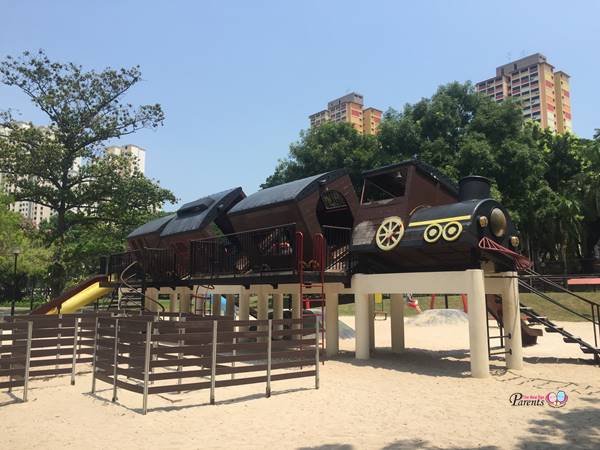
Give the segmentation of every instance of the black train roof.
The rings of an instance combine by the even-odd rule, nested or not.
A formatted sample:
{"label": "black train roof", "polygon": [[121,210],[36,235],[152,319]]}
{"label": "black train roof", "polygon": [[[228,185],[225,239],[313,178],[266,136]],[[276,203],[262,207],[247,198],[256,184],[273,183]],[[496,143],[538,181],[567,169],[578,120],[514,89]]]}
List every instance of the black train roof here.
{"label": "black train roof", "polygon": [[226,213],[233,203],[244,195],[241,187],[237,187],[210,195],[185,204],[179,208],[177,212],[151,221],[139,227],[129,234],[126,238],[133,238],[148,234],[160,232],[160,237],[166,237],[182,233],[201,230],[207,226],[210,222],[214,221],[221,212]]}
{"label": "black train roof", "polygon": [[234,215],[248,212],[252,210],[260,209],[291,201],[299,201],[306,197],[318,189],[320,182],[331,182],[347,174],[346,169],[339,169],[334,171],[324,173],[301,179],[264,189],[248,196],[243,200],[238,203],[230,210],[229,214]]}
{"label": "black train roof", "polygon": [[159,232],[164,228],[164,226],[176,216],[176,214],[170,214],[165,216],[152,220],[142,225],[131,232],[127,237],[128,239]]}
{"label": "black train roof", "polygon": [[434,167],[418,159],[411,159],[361,172],[364,178],[372,178],[389,173],[390,172],[401,167],[413,165],[425,175],[439,182],[451,193],[457,196],[458,194],[458,186],[453,180]]}

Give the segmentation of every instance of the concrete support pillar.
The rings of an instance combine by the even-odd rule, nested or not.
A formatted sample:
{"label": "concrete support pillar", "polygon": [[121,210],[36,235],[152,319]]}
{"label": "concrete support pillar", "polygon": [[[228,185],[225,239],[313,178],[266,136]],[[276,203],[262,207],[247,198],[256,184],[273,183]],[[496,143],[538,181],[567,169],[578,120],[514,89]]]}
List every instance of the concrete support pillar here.
{"label": "concrete support pillar", "polygon": [[390,302],[390,314],[391,336],[392,353],[402,353],[405,349],[404,317],[404,299],[402,294],[392,294]]}
{"label": "concrete support pillar", "polygon": [[474,270],[467,270],[465,274],[469,288],[467,293],[468,297],[468,311],[469,329],[470,355],[471,375],[476,378],[484,378],[489,376],[489,363],[487,333],[487,313],[485,295],[484,272],[478,268]]}
{"label": "concrete support pillar", "polygon": [[186,287],[181,289],[179,301],[179,311],[183,313],[190,313],[191,311],[191,296],[193,291]]}
{"label": "concrete support pillar", "polygon": [[175,290],[171,289],[169,293],[169,299],[170,297],[168,312],[169,312],[173,313],[178,311],[178,291],[176,288]]}
{"label": "concrete support pillar", "polygon": [[[268,320],[268,295],[262,292],[258,294],[257,317],[258,320]],[[268,326],[263,325],[258,326],[258,331],[266,331]],[[266,342],[266,337],[261,337],[256,341],[261,342]]]}
{"label": "concrete support pillar", "polygon": [[155,288],[147,288],[145,291],[144,305],[146,310],[154,312],[158,312],[162,308],[158,305],[159,299],[159,290]]}
{"label": "concrete support pillar", "polygon": [[355,294],[355,355],[356,359],[368,360],[370,356],[370,348],[369,344],[370,338],[370,329],[369,325],[370,321],[369,295],[361,293],[360,294]]}
{"label": "concrete support pillar", "polygon": [[[275,293],[272,294],[273,310],[273,320],[279,320],[283,319],[283,294]],[[274,325],[274,330],[283,330],[283,324]],[[277,337],[280,338],[282,337]]]}
{"label": "concrete support pillar", "polygon": [[338,294],[334,292],[326,292],[325,313],[325,331],[326,339],[325,343],[327,356],[334,356],[338,354],[339,350],[339,338],[338,315]]}
{"label": "concrete support pillar", "polygon": [[372,352],[375,348],[375,326],[374,322],[375,318],[375,298],[374,294],[369,294],[369,347]]}
{"label": "concrete support pillar", "polygon": [[226,308],[225,315],[231,317],[235,319],[235,295],[233,294],[227,294],[226,297]]}
{"label": "concrete support pillar", "polygon": [[249,320],[249,311],[250,295],[250,291],[244,289],[239,296],[238,317],[240,321],[245,321]]}
{"label": "concrete support pillar", "polygon": [[213,293],[212,295],[211,293],[212,303],[212,315],[215,316],[220,316],[221,314],[221,295],[219,294]]}
{"label": "concrete support pillar", "polygon": [[[292,292],[291,297],[292,319],[301,319],[302,317],[302,308],[301,301],[299,293],[293,293]],[[298,324],[293,326],[294,329],[298,329],[302,326]]]}
{"label": "concrete support pillar", "polygon": [[521,329],[520,310],[517,272],[505,272],[500,275],[513,278],[507,278],[503,280],[505,285],[502,294],[502,307],[504,334],[512,336],[509,338],[505,338],[506,361],[506,365],[508,369],[522,370],[523,366],[523,358]]}

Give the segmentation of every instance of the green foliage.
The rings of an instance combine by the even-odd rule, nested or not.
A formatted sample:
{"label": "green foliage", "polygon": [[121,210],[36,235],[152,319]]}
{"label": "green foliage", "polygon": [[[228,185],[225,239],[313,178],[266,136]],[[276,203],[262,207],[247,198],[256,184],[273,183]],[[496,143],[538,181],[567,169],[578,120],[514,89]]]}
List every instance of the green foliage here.
{"label": "green foliage", "polygon": [[581,257],[581,243],[585,242],[588,255],[600,236],[593,230],[600,230],[600,129],[592,141],[581,140],[570,134],[559,135],[543,129],[533,122],[524,122],[518,105],[510,101],[496,103],[476,93],[470,84],[454,82],[440,87],[432,97],[404,107],[401,112],[391,109],[386,112],[377,136],[361,136],[348,124],[328,124],[301,133],[299,141],[291,145],[289,157],[280,161],[274,173],[262,187],[270,186],[341,167],[349,168],[356,186],[360,180],[360,171],[416,157],[436,167],[455,180],[470,174],[486,175],[493,181],[492,192],[510,211],[522,233],[525,250],[540,264],[547,262],[561,262],[565,271],[569,259]]}
{"label": "green foliage", "polygon": [[10,211],[9,206],[11,199],[7,196],[0,193],[0,298],[8,298],[12,293],[13,285],[15,281],[14,272],[14,250],[18,248],[17,281],[18,286],[23,287],[27,279],[33,279],[42,280],[47,276],[46,269],[52,253],[43,243],[33,227],[25,222],[21,215]]}
{"label": "green foliage", "polygon": [[[7,183],[13,187],[15,199],[35,202],[52,208],[56,216],[45,227],[44,238],[55,249],[51,271],[54,292],[60,291],[64,285],[67,266],[72,265],[68,258],[74,256],[67,249],[70,237],[87,233],[121,238],[122,234],[113,231],[137,224],[158,209],[165,202],[174,202],[175,198],[172,193],[137,172],[132,160],[126,156],[106,155],[103,150],[109,140],[129,135],[143,128],[156,128],[162,125],[164,115],[159,104],[136,106],[122,102],[122,97],[141,80],[141,73],[138,67],[117,70],[87,71],[72,63],[65,64],[51,61],[41,50],[38,54],[25,53],[19,58],[8,57],[0,63],[0,81],[21,90],[47,116],[49,124],[46,128],[15,121],[10,113],[3,113],[4,132],[0,134],[0,173],[5,173]],[[96,242],[102,249],[101,239],[87,243]]]}
{"label": "green foliage", "polygon": [[349,123],[327,123],[320,127],[301,132],[300,141],[290,145],[290,154],[287,159],[279,161],[274,174],[270,176],[262,186],[264,188],[307,176],[344,167],[348,169],[351,177],[355,183],[359,183],[361,170],[374,164],[377,160],[379,145],[376,138],[372,136],[363,136],[357,133]]}

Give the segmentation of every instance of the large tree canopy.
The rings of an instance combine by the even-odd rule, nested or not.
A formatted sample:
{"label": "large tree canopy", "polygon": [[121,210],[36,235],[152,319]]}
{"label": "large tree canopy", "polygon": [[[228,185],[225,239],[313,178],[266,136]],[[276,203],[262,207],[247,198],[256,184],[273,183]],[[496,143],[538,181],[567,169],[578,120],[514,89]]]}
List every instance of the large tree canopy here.
{"label": "large tree canopy", "polygon": [[167,201],[175,201],[173,194],[137,171],[130,158],[124,156],[106,155],[103,150],[109,140],[129,135],[143,128],[156,128],[162,125],[165,116],[159,104],[136,106],[123,102],[124,95],[142,79],[139,67],[118,70],[86,71],[76,64],[53,62],[41,51],[36,54],[25,53],[17,58],[8,57],[0,63],[0,82],[20,89],[47,116],[48,122],[44,128],[17,121],[8,112],[3,115],[3,131],[0,135],[0,172],[4,173],[15,199],[30,201],[50,207],[56,213],[46,237],[56,250],[53,270],[56,291],[61,289],[64,281],[64,257],[65,237],[73,228],[98,224],[101,229],[109,224],[120,226],[137,223],[140,216],[146,217]]}
{"label": "large tree canopy", "polygon": [[266,180],[265,187],[342,167],[348,167],[356,184],[363,170],[416,157],[438,168],[455,180],[470,174],[489,176],[493,183],[493,195],[508,207],[523,234],[524,248],[539,265],[559,260],[566,271],[568,259],[582,257],[581,245],[583,241],[588,257],[599,236],[593,230],[599,229],[600,131],[594,141],[584,141],[570,134],[561,135],[540,129],[537,124],[523,121],[520,106],[510,101],[496,103],[476,93],[470,84],[451,83],[440,87],[433,96],[405,106],[401,111],[390,110],[385,113],[378,136],[360,136],[350,125],[329,123],[301,133],[299,141],[291,144],[288,158],[279,161],[274,173]]}

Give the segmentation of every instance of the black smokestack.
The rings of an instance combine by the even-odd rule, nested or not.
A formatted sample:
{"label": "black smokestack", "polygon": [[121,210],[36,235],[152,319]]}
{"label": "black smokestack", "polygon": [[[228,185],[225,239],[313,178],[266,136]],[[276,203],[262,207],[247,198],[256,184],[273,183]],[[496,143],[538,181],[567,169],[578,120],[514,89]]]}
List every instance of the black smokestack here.
{"label": "black smokestack", "polygon": [[490,194],[491,182],[488,178],[480,176],[475,176],[471,175],[463,178],[459,181],[459,201],[464,201],[476,199],[483,199],[490,198]]}

